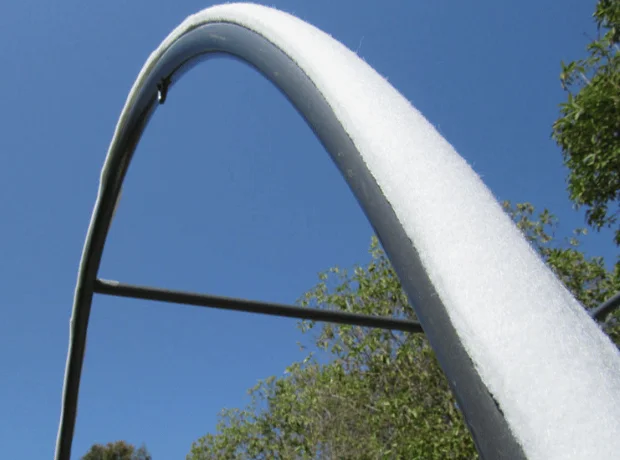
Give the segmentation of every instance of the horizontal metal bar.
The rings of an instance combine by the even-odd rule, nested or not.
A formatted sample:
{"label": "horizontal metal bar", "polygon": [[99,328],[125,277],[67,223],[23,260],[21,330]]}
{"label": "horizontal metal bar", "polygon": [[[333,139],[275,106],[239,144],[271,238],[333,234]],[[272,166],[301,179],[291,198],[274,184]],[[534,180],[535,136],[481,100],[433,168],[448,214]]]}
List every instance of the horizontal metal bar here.
{"label": "horizontal metal bar", "polygon": [[94,287],[94,292],[99,294],[189,305],[262,314],[276,316],[353,325],[419,333],[424,331],[419,323],[412,321],[368,315],[308,308],[210,295],[125,284],[115,281],[96,279]]}

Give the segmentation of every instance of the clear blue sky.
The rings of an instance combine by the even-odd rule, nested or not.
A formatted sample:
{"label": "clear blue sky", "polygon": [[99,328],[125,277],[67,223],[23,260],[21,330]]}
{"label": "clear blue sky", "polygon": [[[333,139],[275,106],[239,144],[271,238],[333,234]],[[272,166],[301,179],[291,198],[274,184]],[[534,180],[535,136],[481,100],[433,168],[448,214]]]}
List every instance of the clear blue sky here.
{"label": "clear blue sky", "polygon": [[[80,255],[97,189],[100,170],[118,116],[135,77],[151,51],[185,17],[211,4],[205,1],[67,1],[12,0],[0,8],[0,134],[0,364],[0,438],[5,458],[51,459],[59,416],[72,298]],[[333,265],[348,266],[366,261],[371,228],[323,149],[290,104],[256,72],[236,61],[217,59],[195,68],[173,90],[150,124],[137,151],[104,255],[101,276],[127,282],[292,303],[316,283],[318,272]],[[556,212],[566,232],[583,224],[583,215],[570,210],[560,152],[549,135],[564,95],[559,84],[559,61],[581,57],[594,28],[591,18],[595,0],[458,1],[271,0],[267,3],[293,13],[331,34],[358,53],[413,102],[470,163],[500,200],[528,201]],[[73,455],[77,459],[93,443],[123,439],[136,444],[145,442],[156,459],[183,459],[193,441],[214,428],[220,408],[244,405],[247,391],[260,378],[281,374],[288,364],[303,357],[295,343],[303,338],[292,320],[100,297],[96,298],[91,318]],[[587,247],[590,254],[612,253],[607,239],[593,237]]]}

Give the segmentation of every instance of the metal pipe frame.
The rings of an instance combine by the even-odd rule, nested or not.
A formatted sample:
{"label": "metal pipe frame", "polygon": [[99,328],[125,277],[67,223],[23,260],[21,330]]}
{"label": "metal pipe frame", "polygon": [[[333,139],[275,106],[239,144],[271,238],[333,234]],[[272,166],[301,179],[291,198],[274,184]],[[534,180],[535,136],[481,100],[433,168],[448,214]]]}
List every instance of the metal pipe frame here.
{"label": "metal pipe frame", "polygon": [[[211,56],[223,54],[243,61],[258,69],[281,89],[277,75],[265,73],[269,64],[275,64],[274,56],[280,57],[279,66],[292,64],[286,56],[259,36],[234,24],[220,23],[200,28],[177,41],[152,72],[147,83],[142,86],[137,103],[132,106],[112,141],[102,172],[99,190],[87,235],[79,268],[70,327],[70,339],[63,391],[61,417],[56,446],[55,460],[70,460],[76,420],[79,391],[89,318],[94,294],[146,299],[165,302],[263,314],[268,315],[405,331],[413,333],[423,332],[420,323],[406,320],[292,306],[131,285],[100,279],[97,276],[107,236],[129,164],[144,130],[157,107],[165,102],[169,88],[197,63]],[[258,47],[267,45],[270,54],[266,57],[258,52]],[[290,78],[291,70],[282,69],[283,79]],[[263,62],[253,62],[262,58]]]}
{"label": "metal pipe frame", "polygon": [[[138,298],[295,318],[400,330],[415,333],[424,330],[446,375],[482,458],[495,459],[523,459],[524,454],[497,405],[489,393],[460,342],[441,301],[421,264],[419,256],[353,143],[319,90],[294,60],[263,36],[240,25],[227,22],[213,22],[192,28],[171,43],[164,55],[152,66],[138,88],[133,103],[126,105],[111,143],[102,172],[99,190],[80,263],[70,326],[70,339],[64,383],[61,416],[55,455],[55,460],[68,460],[71,454],[89,318],[94,294]],[[165,102],[169,88],[197,63],[212,56],[222,54],[235,58],[254,67],[276,86],[290,101],[318,137],[352,190],[374,229],[396,271],[420,322],[304,308],[130,285],[98,279],[98,272],[106,240],[125,175],[142,134],[157,106]]]}
{"label": "metal pipe frame", "polygon": [[589,312],[592,318],[598,321],[604,321],[608,315],[620,306],[620,291],[613,296]]}

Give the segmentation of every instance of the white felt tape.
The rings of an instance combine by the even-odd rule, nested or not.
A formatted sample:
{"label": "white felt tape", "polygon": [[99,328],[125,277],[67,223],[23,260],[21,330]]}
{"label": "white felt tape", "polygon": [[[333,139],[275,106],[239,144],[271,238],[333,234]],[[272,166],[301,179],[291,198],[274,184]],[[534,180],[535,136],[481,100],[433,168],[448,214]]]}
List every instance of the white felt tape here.
{"label": "white felt tape", "polygon": [[348,133],[420,255],[426,270],[445,306],[457,332],[483,380],[501,407],[515,436],[530,459],[620,459],[620,353],[530,247],[478,176],[423,116],[378,73],[351,51],[325,33],[289,14],[255,4],[227,4],[210,8],[190,17],[172,32],[149,58],[128,98],[127,105],[131,104],[137,87],[156,61],[176,38],[198,25],[221,21],[236,23],[257,32],[279,47],[301,67],[321,91]]}

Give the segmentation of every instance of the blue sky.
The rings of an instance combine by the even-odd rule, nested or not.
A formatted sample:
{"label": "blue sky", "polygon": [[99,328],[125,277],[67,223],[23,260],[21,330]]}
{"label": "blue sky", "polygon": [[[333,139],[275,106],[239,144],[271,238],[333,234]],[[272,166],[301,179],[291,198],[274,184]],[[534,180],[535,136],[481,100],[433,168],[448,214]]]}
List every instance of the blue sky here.
{"label": "blue sky", "polygon": [[[169,2],[137,0],[104,2],[18,0],[3,3],[0,16],[1,107],[0,116],[0,284],[2,295],[0,329],[0,438],[5,458],[51,458],[54,449],[67,347],[70,312],[79,259],[97,188],[100,169],[118,116],[135,77],[151,51],[185,17],[211,4],[204,1]],[[220,59],[201,64],[176,85],[149,125],[133,161],[103,259],[101,276],[126,282],[292,303],[317,282],[317,272],[336,264],[343,266],[366,262],[371,229],[334,165],[299,115],[270,84],[250,68],[231,60]],[[453,2],[445,1],[273,0],[267,3],[296,15],[326,31],[358,53],[404,94],[465,157],[498,197],[548,207],[561,218],[563,233],[583,224],[583,213],[573,212],[567,196],[560,152],[549,136],[564,95],[559,85],[559,62],[583,56],[584,46],[595,32],[591,16],[595,1],[547,0]],[[97,296],[91,317],[73,455],[77,459],[93,444],[123,439],[136,444],[146,443],[155,459],[184,458],[194,440],[214,428],[219,410],[245,404],[247,391],[258,379],[281,374],[289,363],[304,357],[295,344],[304,338],[291,320]],[[585,247],[591,255],[613,255],[609,235],[592,236]]]}

